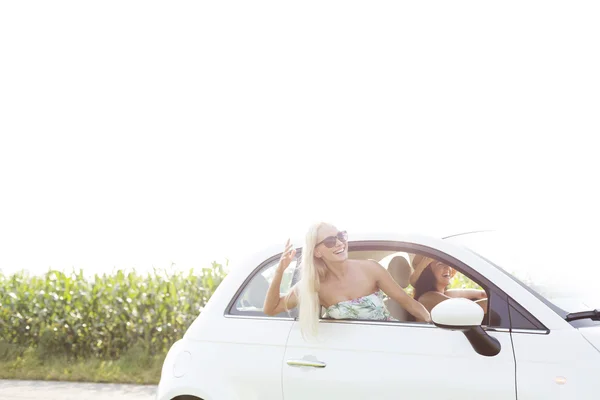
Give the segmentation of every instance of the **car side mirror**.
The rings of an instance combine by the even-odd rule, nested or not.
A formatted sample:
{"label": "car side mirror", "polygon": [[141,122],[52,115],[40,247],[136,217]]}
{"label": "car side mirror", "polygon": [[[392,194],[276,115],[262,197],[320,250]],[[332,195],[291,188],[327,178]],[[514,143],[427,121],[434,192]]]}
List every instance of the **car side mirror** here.
{"label": "car side mirror", "polygon": [[481,326],[484,316],[484,312],[481,306],[470,300],[463,298],[452,298],[437,304],[431,311],[431,317],[434,324],[438,327],[444,329],[462,331],[469,341],[476,352],[485,356],[495,356],[500,352],[501,348],[500,342],[495,338],[489,335]]}

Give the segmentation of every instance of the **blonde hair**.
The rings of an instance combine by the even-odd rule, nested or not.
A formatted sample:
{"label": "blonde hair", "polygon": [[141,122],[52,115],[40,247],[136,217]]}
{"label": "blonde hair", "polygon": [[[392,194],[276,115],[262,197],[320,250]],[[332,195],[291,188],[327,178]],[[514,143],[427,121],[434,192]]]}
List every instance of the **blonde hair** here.
{"label": "blonde hair", "polygon": [[314,254],[319,230],[323,227],[333,225],[323,222],[319,222],[310,226],[305,236],[304,246],[302,252],[301,277],[297,289],[300,328],[304,338],[312,336],[316,337],[318,333],[318,327],[321,305],[320,307],[319,292],[321,280],[326,275],[326,269],[322,261],[316,258]]}

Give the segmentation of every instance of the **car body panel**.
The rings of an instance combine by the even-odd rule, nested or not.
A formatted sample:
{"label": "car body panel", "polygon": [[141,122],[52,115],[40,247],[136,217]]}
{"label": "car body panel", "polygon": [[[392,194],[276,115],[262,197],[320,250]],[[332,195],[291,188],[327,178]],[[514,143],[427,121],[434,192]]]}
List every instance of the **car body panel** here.
{"label": "car body panel", "polygon": [[583,327],[578,329],[578,330],[583,337],[592,345],[599,351],[600,351],[600,327],[596,326],[597,327]]}
{"label": "car body panel", "polygon": [[[220,321],[211,326],[206,325],[207,334],[202,336],[200,340],[185,338],[180,341],[178,346],[171,349],[165,362],[159,387],[177,387],[177,389],[160,394],[157,400],[170,400],[174,395],[193,394],[205,400],[212,399],[254,399],[277,400],[282,399],[281,370],[287,339],[293,320],[272,320],[234,317],[230,318],[221,317]],[[173,371],[176,367],[177,355],[184,351],[190,352],[192,361],[191,366],[182,377],[175,377]],[[202,389],[195,392],[189,392],[189,387],[201,387]]]}
{"label": "car body panel", "polygon": [[577,328],[550,331],[548,334],[536,334],[513,332],[513,340],[517,365],[517,383],[519,400],[553,400],[564,399],[591,400],[600,398],[600,380],[597,375],[600,370],[600,354],[580,333]]}

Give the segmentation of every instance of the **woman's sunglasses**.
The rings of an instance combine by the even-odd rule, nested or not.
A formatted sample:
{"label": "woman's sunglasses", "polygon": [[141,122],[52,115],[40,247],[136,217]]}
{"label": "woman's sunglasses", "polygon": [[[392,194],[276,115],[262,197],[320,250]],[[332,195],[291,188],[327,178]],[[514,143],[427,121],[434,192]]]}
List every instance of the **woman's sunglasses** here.
{"label": "woman's sunglasses", "polygon": [[320,246],[318,245],[323,244],[328,248],[333,248],[336,244],[338,239],[343,243],[347,243],[348,236],[346,231],[340,231],[342,232],[338,232],[335,236],[329,236],[327,237],[323,240],[315,245],[315,247]]}

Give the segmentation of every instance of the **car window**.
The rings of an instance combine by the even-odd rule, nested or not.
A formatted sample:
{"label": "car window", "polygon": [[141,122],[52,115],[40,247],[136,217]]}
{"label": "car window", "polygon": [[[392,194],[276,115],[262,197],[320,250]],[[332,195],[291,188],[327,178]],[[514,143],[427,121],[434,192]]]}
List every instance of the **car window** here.
{"label": "car window", "polygon": [[451,280],[450,289],[472,289],[483,290],[482,286],[465,275],[461,272],[457,271],[456,275],[452,281]]}
{"label": "car window", "polygon": [[[228,312],[231,315],[249,316],[269,318],[274,317],[283,317],[290,318],[296,315],[294,309],[274,316],[269,316],[263,313],[264,300],[277,266],[279,259],[275,258],[267,262],[256,271],[250,279],[246,280],[243,286],[238,292]],[[485,305],[487,309],[482,325],[497,328],[507,328],[511,326],[508,315],[508,305],[505,298],[497,293],[495,287],[483,277],[464,264],[459,265],[452,265],[457,272],[450,283],[449,288],[456,289],[483,289],[489,297]],[[390,261],[400,254],[404,255],[410,264],[414,256],[413,252],[400,251],[396,248],[385,248],[369,247],[369,248],[352,252],[352,258],[361,259],[369,259],[377,261],[389,271]],[[407,323],[414,323],[415,319],[400,306],[381,292],[381,299],[397,322]],[[299,255],[285,271],[279,291],[281,295],[287,293],[297,278]],[[322,308],[321,318],[333,322],[337,321],[327,315],[324,308]],[[398,276],[395,272],[392,277],[400,282],[408,280],[408,276]],[[412,297],[413,295],[413,287],[407,284],[403,289]],[[434,252],[437,257],[446,258],[445,254]]]}
{"label": "car window", "polygon": [[[381,301],[371,298],[365,300],[371,308],[373,302],[377,305],[382,302],[384,306],[376,306],[371,313],[356,311],[357,301],[334,306],[328,311],[321,307],[321,318],[333,322],[341,316],[344,319],[371,321],[381,321],[380,311],[384,313],[389,312],[391,319],[385,322],[416,323],[415,318],[411,315],[398,303],[382,292],[379,293]],[[375,248],[370,248],[365,250],[353,252],[352,257],[359,259],[371,259],[376,261],[390,272],[393,278],[405,291],[410,297],[414,297],[414,287],[409,283],[410,273],[413,269],[413,262],[416,254],[411,252],[387,250]],[[502,309],[507,306],[505,301],[496,301],[496,298],[490,290],[484,287],[481,283],[465,274],[462,268],[447,262],[456,272],[449,282],[448,289],[474,289],[486,292],[483,298],[472,298],[486,311],[482,325],[497,327],[508,327],[508,318],[501,317],[506,315],[507,311],[500,314],[491,304]],[[335,317],[328,315],[330,311],[334,311]],[[360,313],[364,318],[354,315]],[[342,313],[339,309],[344,309]],[[344,310],[349,308],[353,310]]]}
{"label": "car window", "polygon": [[[273,261],[268,263],[258,271],[254,275],[245,285],[239,294],[230,310],[230,314],[239,315],[271,317],[263,313],[263,306],[266,294],[275,274],[279,259]],[[297,265],[297,260],[293,260],[283,275],[280,287],[280,294],[282,295],[288,292],[292,284],[292,278]],[[287,312],[273,317],[288,316]]]}

